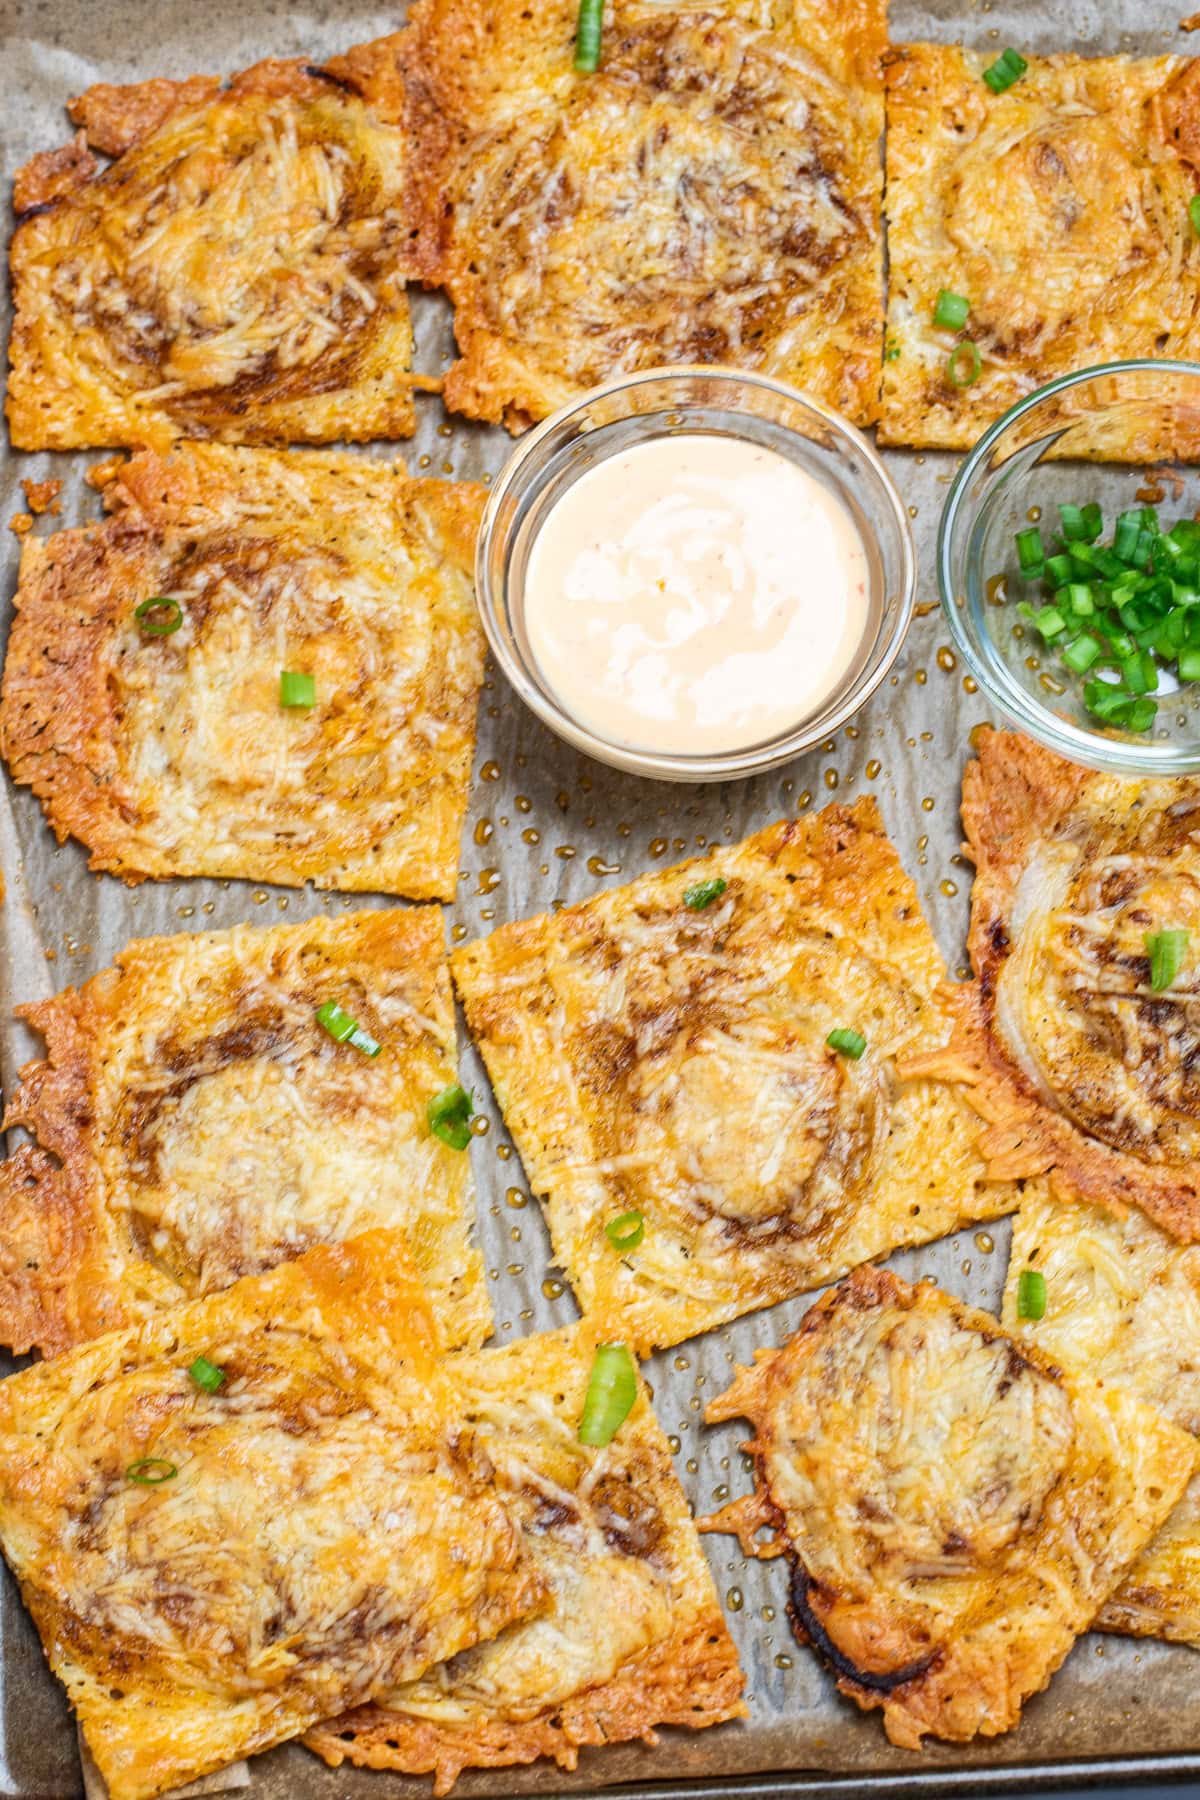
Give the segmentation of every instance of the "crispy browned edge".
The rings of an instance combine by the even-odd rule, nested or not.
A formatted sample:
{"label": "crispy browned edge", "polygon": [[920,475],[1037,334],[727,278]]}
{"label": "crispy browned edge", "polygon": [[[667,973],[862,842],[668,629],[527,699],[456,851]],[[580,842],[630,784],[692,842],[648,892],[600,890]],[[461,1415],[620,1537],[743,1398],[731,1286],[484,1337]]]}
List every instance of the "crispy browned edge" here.
{"label": "crispy browned edge", "polygon": [[976,866],[968,941],[975,981],[946,985],[942,991],[954,1026],[945,1049],[901,1063],[902,1076],[925,1075],[961,1083],[964,1096],[988,1126],[978,1141],[990,1180],[1006,1180],[1048,1174],[1053,1187],[1119,1212],[1135,1205],[1181,1242],[1200,1241],[1200,1166],[1185,1172],[1164,1170],[1100,1143],[1048,1105],[1006,1051],[996,1024],[996,989],[1011,948],[1008,928],[1015,892],[1033,844],[1054,832],[1091,777],[1088,772],[1022,735],[983,727],[974,736],[976,759],[964,771],[962,816],[968,839],[964,848]]}
{"label": "crispy browned edge", "polygon": [[[105,758],[114,758],[117,740],[110,688],[100,652],[127,603],[120,573],[123,556],[135,562],[140,542],[172,527],[182,531],[181,513],[225,492],[219,470],[209,472],[203,461],[204,448],[181,443],[169,457],[148,449],[103,466],[95,478],[112,519],[24,541],[0,698],[0,750],[14,782],[29,786],[42,804],[59,843],[74,835],[89,849],[89,868],[118,874],[130,885],[174,871],[142,868],[130,855],[127,808],[114,781],[115,764],[92,768],[88,751],[96,744]],[[450,560],[469,576],[473,573],[474,543],[486,490],[481,485],[410,477],[394,470],[398,502],[414,501],[435,525]],[[407,879],[401,891],[417,900],[454,898],[458,854],[453,850],[435,880]],[[286,851],[247,871],[247,878],[336,887],[338,882],[307,876],[289,878]],[[230,455],[283,456],[293,453],[230,446]],[[464,778],[458,812],[459,832],[469,796]]]}
{"label": "crispy browned edge", "polygon": [[[125,963],[153,957],[172,938],[131,940],[112,966],[77,988],[15,1010],[45,1040],[45,1056],[23,1065],[3,1119],[4,1130],[22,1125],[37,1141],[21,1145],[0,1164],[0,1341],[18,1354],[36,1349],[48,1358],[101,1333],[138,1323],[140,1316],[124,1304],[118,1276],[123,1247],[107,1233],[108,1218],[95,1184],[95,1157],[92,1145],[94,1066],[103,1059],[108,1022],[120,1005]],[[441,913],[431,906],[387,909],[353,916],[379,921],[378,929],[398,934],[390,955],[441,953],[443,946]],[[285,929],[299,932],[338,922],[319,917]]]}
{"label": "crispy browned edge", "polygon": [[[455,252],[451,216],[445,202],[449,167],[464,154],[473,134],[470,84],[496,61],[495,26],[485,0],[414,0],[400,50],[415,148],[413,277],[446,290],[454,303],[459,359],[446,374],[442,395],[449,410],[502,425],[517,435],[547,411],[538,378],[480,323],[475,300],[462,301],[456,291],[458,266],[470,259]],[[886,0],[841,0],[830,14],[862,79],[874,68],[882,102],[882,59],[886,46]],[[553,54],[568,53],[576,24],[572,7],[557,4],[521,13],[522,45],[512,56],[518,65],[535,67],[548,44]],[[879,413],[884,327],[882,277],[879,273],[878,363],[864,389],[859,425],[872,423]],[[883,257],[882,169],[875,204],[877,258]],[[485,85],[501,87],[501,80],[490,78]]]}
{"label": "crispy browned edge", "polygon": [[181,80],[154,78],[131,84],[96,83],[68,103],[69,118],[79,129],[67,145],[36,154],[14,177],[14,208],[19,226],[27,214],[42,210],[97,176],[101,168],[92,151],[115,158],[145,141],[176,113],[202,106],[222,96],[264,95],[274,97],[314,98],[333,89],[362,98],[384,121],[400,123],[406,118],[405,91],[397,57],[402,34],[395,33],[356,47],[322,64],[296,59],[265,59],[223,81],[217,76],[197,74]]}
{"label": "crispy browned edge", "polygon": [[562,1769],[575,1769],[580,1749],[639,1739],[652,1746],[657,1740],[655,1727],[674,1726],[700,1729],[745,1715],[742,1671],[722,1615],[715,1609],[710,1618],[625,1664],[612,1679],[522,1722],[496,1721],[461,1731],[368,1706],[306,1734],[305,1742],[335,1768],[345,1759],[358,1766],[435,1775],[434,1795],[448,1795],[463,1769],[513,1766],[551,1755]]}

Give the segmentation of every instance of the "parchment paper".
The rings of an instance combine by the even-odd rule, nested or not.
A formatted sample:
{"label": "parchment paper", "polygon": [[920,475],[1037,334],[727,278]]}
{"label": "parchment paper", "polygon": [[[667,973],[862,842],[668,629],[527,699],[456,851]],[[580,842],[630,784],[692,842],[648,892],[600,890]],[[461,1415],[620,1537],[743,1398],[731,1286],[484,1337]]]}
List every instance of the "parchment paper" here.
{"label": "parchment paper", "polygon": [[[487,675],[458,897],[446,920],[457,941],[744,834],[790,812],[874,792],[952,969],[962,967],[969,871],[959,856],[958,793],[970,728],[989,715],[952,656],[936,605],[932,541],[956,457],[890,452],[887,459],[910,506],[921,556],[920,611],[897,669],[853,724],[825,747],[767,778],[705,789],[645,783],[577,757],[526,714],[494,670]],[[1015,1734],[966,1749],[932,1748],[919,1757],[888,1746],[878,1722],[840,1699],[810,1653],[794,1644],[786,1622],[784,1564],[748,1564],[732,1539],[708,1538],[705,1543],[747,1673],[750,1720],[704,1733],[666,1732],[656,1750],[631,1745],[586,1754],[573,1775],[545,1766],[464,1776],[463,1796],[587,1791],[602,1785],[777,1770],[905,1774],[966,1769],[1069,1758],[1200,1750],[1200,1660],[1190,1650],[1095,1636],[1083,1640]],[[168,0],[0,0],[0,131],[5,196],[15,166],[69,133],[62,103],[91,82],[238,69],[267,54],[323,57],[396,27],[402,11],[350,1],[214,0],[204,6]],[[8,1019],[10,1008],[91,976],[132,936],[289,919],[387,902],[203,880],[124,887],[116,878],[90,875],[80,845],[56,847],[35,799],[4,780],[0,793],[0,861],[8,896],[0,912],[0,1075],[7,1090],[19,1064],[41,1047]],[[1194,48],[1169,0],[1007,0],[1007,4],[894,1],[892,40],[928,37],[986,48],[1151,53]],[[463,1078],[486,1098],[490,1130],[472,1145],[481,1232],[500,1342],[567,1322],[576,1314],[475,1054],[463,1036]],[[653,1359],[647,1368],[662,1425],[678,1445],[676,1468],[698,1513],[749,1487],[738,1445],[744,1427],[701,1428],[700,1409],[758,1344],[780,1342],[806,1310],[796,1300]],[[82,1788],[70,1716],[8,1578],[0,1602],[0,1793],[26,1800],[75,1800]],[[336,1800],[428,1794],[429,1782],[327,1768],[292,1745],[255,1761],[250,1792],[259,1800]],[[418,397],[420,432],[407,446],[376,446],[366,454],[407,457],[412,470],[486,480],[500,468],[510,442],[503,432],[448,421],[437,399]],[[949,1291],[994,1307],[1003,1281],[1008,1228],[993,1226],[893,1260],[903,1274],[933,1274]],[[99,516],[98,499],[80,480],[93,455],[7,455],[0,447],[0,526],[25,505],[17,477],[64,477],[62,519],[38,521],[39,532]],[[417,296],[418,369],[440,372],[452,351],[447,307],[438,296]],[[20,545],[0,527],[5,632]]]}

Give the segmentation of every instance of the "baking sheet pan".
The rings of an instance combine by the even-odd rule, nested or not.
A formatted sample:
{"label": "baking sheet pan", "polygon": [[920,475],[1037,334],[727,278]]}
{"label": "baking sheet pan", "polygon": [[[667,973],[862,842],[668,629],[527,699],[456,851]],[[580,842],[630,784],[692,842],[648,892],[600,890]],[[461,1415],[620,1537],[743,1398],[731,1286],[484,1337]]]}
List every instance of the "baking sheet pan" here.
{"label": "baking sheet pan", "polygon": [[[756,781],[702,789],[646,783],[588,762],[559,743],[522,709],[494,669],[487,674],[457,900],[446,914],[456,941],[750,832],[782,815],[874,792],[952,969],[962,969],[969,871],[959,856],[958,790],[971,727],[989,715],[953,657],[935,605],[932,541],[956,457],[895,452],[886,456],[911,510],[921,558],[920,611],[897,669],[855,721],[818,751]],[[549,1765],[463,1776],[462,1796],[653,1789],[662,1799],[715,1793],[843,1795],[990,1792],[1034,1782],[1200,1774],[1200,1661],[1192,1650],[1094,1635],[1081,1641],[1047,1693],[1032,1702],[1017,1733],[970,1747],[935,1747],[918,1756],[888,1746],[878,1722],[847,1703],[786,1626],[783,1565],[746,1562],[733,1539],[710,1537],[705,1543],[746,1671],[750,1719],[708,1733],[665,1732],[657,1748],[622,1746],[585,1754],[573,1775]],[[267,54],[324,57],[395,27],[403,9],[323,0],[157,0],[0,0],[0,148],[5,196],[16,165],[67,135],[63,102],[90,82],[239,69]],[[5,781],[0,796],[0,862],[8,892],[0,914],[0,1075],[6,1088],[38,1043],[8,1018],[11,1009],[99,971],[131,936],[284,920],[388,902],[201,879],[128,888],[112,877],[91,875],[79,845],[56,847],[35,799]],[[1189,49],[1170,0],[1005,1],[893,0],[892,40],[929,37],[982,48],[1147,53]],[[463,1078],[485,1097],[490,1130],[472,1145],[478,1214],[500,1342],[570,1321],[575,1310],[475,1054],[463,1037]],[[698,1513],[749,1487],[738,1444],[745,1427],[701,1428],[701,1407],[758,1344],[781,1341],[806,1309],[795,1300],[652,1359],[647,1369],[680,1476]],[[69,1716],[8,1577],[0,1593],[0,1794],[13,1800],[72,1800],[82,1791]],[[428,1795],[430,1783],[325,1766],[294,1745],[254,1761],[252,1800],[347,1800]],[[376,446],[364,454],[405,457],[414,471],[485,480],[501,467],[509,441],[503,432],[448,420],[436,398],[419,398],[419,435],[403,447]],[[993,1225],[893,1259],[903,1274],[933,1274],[948,1290],[990,1307],[998,1303],[1008,1229]],[[38,521],[39,532],[97,517],[98,499],[81,481],[92,455],[13,455],[0,445],[0,523],[24,507],[18,477],[64,477],[62,519]],[[452,353],[448,309],[439,296],[416,297],[417,368],[438,373]],[[1,529],[3,630],[6,634],[20,544]]]}

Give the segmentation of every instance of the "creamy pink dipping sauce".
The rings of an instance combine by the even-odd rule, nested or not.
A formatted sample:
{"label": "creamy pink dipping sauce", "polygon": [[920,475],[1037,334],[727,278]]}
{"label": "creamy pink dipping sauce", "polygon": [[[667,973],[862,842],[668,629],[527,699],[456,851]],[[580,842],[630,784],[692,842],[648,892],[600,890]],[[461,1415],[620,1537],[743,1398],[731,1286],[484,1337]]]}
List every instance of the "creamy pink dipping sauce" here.
{"label": "creamy pink dipping sauce", "polygon": [[598,736],[633,749],[678,754],[728,753],[775,737],[811,718],[841,685],[857,657],[868,622],[868,564],[861,536],[851,514],[831,490],[788,458],[742,439],[698,432],[656,438],[615,453],[578,477],[551,508],[531,547],[525,579],[525,626],[543,680],[566,712]]}

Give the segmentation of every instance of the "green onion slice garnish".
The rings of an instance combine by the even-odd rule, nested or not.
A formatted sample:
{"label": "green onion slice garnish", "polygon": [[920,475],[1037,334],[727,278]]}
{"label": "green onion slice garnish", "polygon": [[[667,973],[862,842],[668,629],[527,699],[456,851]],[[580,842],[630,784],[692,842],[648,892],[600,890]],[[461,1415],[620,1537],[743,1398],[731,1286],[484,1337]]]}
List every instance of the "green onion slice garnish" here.
{"label": "green onion slice garnish", "polygon": [[1003,52],[1000,57],[983,71],[983,80],[995,94],[999,94],[1005,91],[1024,75],[1028,66],[1027,61],[1014,49],[1010,47]]}
{"label": "green onion slice garnish", "polygon": [[426,1111],[427,1121],[430,1133],[455,1151],[466,1151],[472,1135],[470,1122],[473,1115],[473,1096],[456,1083],[443,1089],[428,1101]]}
{"label": "green onion slice garnish", "polygon": [[312,708],[316,702],[315,678],[311,673],[283,670],[280,674],[280,705],[284,708]]}
{"label": "green onion slice garnish", "polygon": [[134,616],[142,633],[149,636],[168,636],[179,630],[184,622],[183,608],[178,600],[169,596],[157,595],[144,600],[135,608]]}
{"label": "green onion slice garnish", "polygon": [[1188,212],[1190,221],[1195,232],[1200,236],[1200,194],[1196,194],[1189,203]]}
{"label": "green onion slice garnish", "polygon": [[335,1001],[325,1001],[315,1012],[316,1021],[336,1042],[349,1044],[371,1058],[380,1055],[381,1044],[358,1025],[357,1021]]}
{"label": "green onion slice garnish", "polygon": [[857,1061],[862,1057],[867,1046],[867,1039],[856,1030],[849,1028],[836,1028],[828,1034],[826,1041],[828,1047]]}
{"label": "green onion slice garnish", "polygon": [[597,1346],[578,1431],[578,1441],[586,1446],[603,1447],[608,1445],[633,1408],[637,1397],[637,1370],[630,1351],[623,1343]]}
{"label": "green onion slice garnish", "polygon": [[177,1477],[178,1469],[176,1465],[165,1459],[154,1457],[140,1459],[130,1464],[125,1471],[127,1479],[142,1485],[158,1485]]}
{"label": "green onion slice garnish", "polygon": [[1047,1301],[1047,1286],[1045,1276],[1039,1271],[1027,1268],[1021,1271],[1018,1279],[1017,1310],[1019,1319],[1039,1320],[1045,1316]]}
{"label": "green onion slice garnish", "polygon": [[694,911],[704,910],[725,892],[728,884],[724,878],[717,877],[694,884],[686,889],[683,897],[685,906]]}
{"label": "green onion slice garnish", "polygon": [[574,62],[576,72],[589,73],[596,71],[600,63],[603,11],[603,0],[580,0],[577,23]]}
{"label": "green onion slice garnish", "polygon": [[964,339],[950,352],[946,367],[946,376],[953,386],[964,389],[977,380],[981,372],[982,362],[980,351],[973,340]]}
{"label": "green onion slice garnish", "polygon": [[941,289],[937,296],[933,317],[935,326],[957,331],[965,325],[970,311],[970,303],[968,299],[947,289]]}
{"label": "green onion slice garnish", "polygon": [[1150,984],[1152,991],[1160,992],[1170,988],[1183,967],[1189,945],[1189,931],[1179,928],[1144,934],[1144,943],[1150,958]]}
{"label": "green onion slice garnish", "polygon": [[645,1235],[645,1224],[644,1217],[640,1210],[632,1209],[609,1221],[605,1227],[606,1236],[613,1247],[622,1252],[636,1248],[642,1242]]}
{"label": "green onion slice garnish", "polygon": [[198,1356],[188,1368],[188,1375],[197,1387],[208,1393],[215,1393],[224,1384],[225,1374],[222,1369],[203,1356]]}

